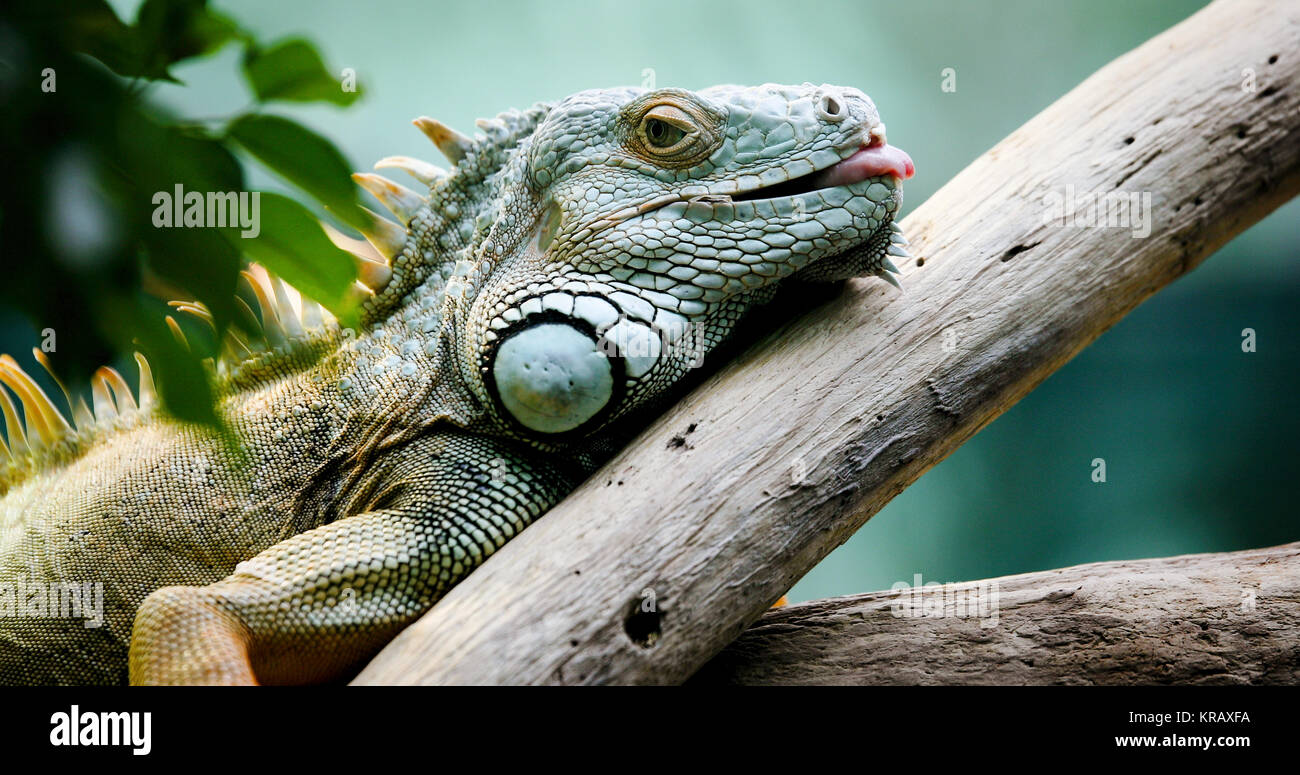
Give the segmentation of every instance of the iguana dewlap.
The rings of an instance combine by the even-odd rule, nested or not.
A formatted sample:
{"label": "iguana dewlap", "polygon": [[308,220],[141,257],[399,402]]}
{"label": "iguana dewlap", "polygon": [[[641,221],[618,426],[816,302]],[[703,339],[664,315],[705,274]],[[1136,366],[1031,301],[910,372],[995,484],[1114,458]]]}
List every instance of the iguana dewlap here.
{"label": "iguana dewlap", "polygon": [[[889,255],[906,256],[895,220],[912,161],[889,144],[873,102],[855,88],[787,86],[593,90],[479,123],[482,134],[471,140],[428,118],[415,122],[453,163],[449,173],[410,157],[391,157],[375,166],[404,169],[428,188],[418,193],[372,173],[354,177],[399,219],[375,218],[364,242],[331,232],[331,237],[358,257],[363,326],[352,332],[257,267],[246,273],[267,342],[248,343],[231,334],[213,371],[221,413],[244,445],[241,462],[210,431],[169,421],[156,408],[146,360],[136,395],[111,368],[96,374],[92,409],[79,399],[69,422],[12,358],[0,359],[1,400],[8,440],[0,449],[0,683],[21,683],[221,683],[301,683],[344,679],[484,560],[564,496],[647,417],[683,376],[786,277],[822,282],[872,274],[894,283]],[[101,584],[103,623],[22,606],[5,611],[4,590],[49,591],[59,584]],[[186,302],[179,309],[204,317],[202,306]]]}

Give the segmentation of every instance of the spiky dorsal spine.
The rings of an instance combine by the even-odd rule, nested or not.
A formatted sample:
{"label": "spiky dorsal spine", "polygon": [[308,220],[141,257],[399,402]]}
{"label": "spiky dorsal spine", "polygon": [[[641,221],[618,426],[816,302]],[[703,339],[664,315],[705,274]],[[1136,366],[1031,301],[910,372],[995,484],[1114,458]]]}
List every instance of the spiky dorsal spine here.
{"label": "spiky dorsal spine", "polygon": [[368,326],[390,314],[418,287],[435,275],[446,275],[446,267],[463,258],[456,252],[465,245],[464,223],[469,222],[493,194],[486,181],[503,166],[550,111],[550,104],[541,103],[525,111],[511,110],[476,123],[481,132],[472,138],[455,131],[441,121],[423,116],[413,122],[454,166],[449,173],[426,161],[406,156],[388,157],[377,162],[375,169],[400,168],[430,188],[426,197],[378,175],[359,173],[353,178],[399,219],[396,223],[370,213],[371,221],[363,231],[367,244],[325,226],[335,244],[355,256],[362,288],[363,322]]}

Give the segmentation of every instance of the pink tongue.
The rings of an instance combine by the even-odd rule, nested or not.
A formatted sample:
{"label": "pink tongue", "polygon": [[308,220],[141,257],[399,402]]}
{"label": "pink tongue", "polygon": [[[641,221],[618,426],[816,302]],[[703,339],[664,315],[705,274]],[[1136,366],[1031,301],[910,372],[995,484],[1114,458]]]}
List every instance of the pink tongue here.
{"label": "pink tongue", "polygon": [[898,148],[887,144],[863,148],[851,156],[832,166],[815,174],[810,181],[813,188],[818,188],[847,185],[880,175],[890,174],[905,181],[914,175],[915,169],[914,163],[907,153]]}

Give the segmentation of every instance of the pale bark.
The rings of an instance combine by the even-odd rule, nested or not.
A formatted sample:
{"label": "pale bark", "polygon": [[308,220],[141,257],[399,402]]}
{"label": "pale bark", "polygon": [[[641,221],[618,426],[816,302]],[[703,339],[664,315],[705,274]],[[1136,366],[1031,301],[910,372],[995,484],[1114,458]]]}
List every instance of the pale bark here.
{"label": "pale bark", "polygon": [[786,684],[918,685],[1029,684],[1143,685],[1156,684],[1295,684],[1300,681],[1300,542],[1263,550],[1093,564],[940,587],[889,591],[803,603],[769,612],[690,679],[693,684],[781,685]]}
{"label": "pale bark", "polygon": [[[840,296],[759,342],[680,402],[571,496],[493,557],[385,649],[357,679],[362,683],[675,683],[683,681],[754,622],[791,585],[905,487],[1019,399],[1134,307],[1300,191],[1300,9],[1290,2],[1222,0],[1107,66],[971,164],[902,223],[918,260],[903,267],[901,295],[875,278],[850,282]],[[1151,193],[1153,228],[1145,239],[1124,228],[1084,228],[1045,223],[1047,195],[1064,196],[1069,185],[1077,192]],[[652,589],[656,612],[632,616]],[[1242,88],[1245,68],[1255,71],[1256,91]]]}

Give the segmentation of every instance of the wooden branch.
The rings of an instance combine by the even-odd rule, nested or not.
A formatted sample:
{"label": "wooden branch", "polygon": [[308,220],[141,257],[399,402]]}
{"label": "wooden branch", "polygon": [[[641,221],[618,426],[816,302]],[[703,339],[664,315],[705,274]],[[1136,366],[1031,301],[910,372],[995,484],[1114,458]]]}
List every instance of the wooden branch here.
{"label": "wooden branch", "polygon": [[[1222,0],[1107,66],[973,163],[902,224],[920,260],[904,268],[902,295],[877,280],[850,281],[843,294],[751,348],[684,399],[571,496],[490,560],[386,648],[357,678],[359,683],[675,683],[683,681],[753,622],[790,586],[890,500],[1142,301],[1300,191],[1300,16],[1285,4],[1259,0]],[[1131,229],[1045,224],[1046,196],[1066,197],[1068,185],[1077,192],[1151,193],[1153,225],[1149,237],[1135,239]],[[1243,69],[1253,68],[1258,90],[1243,90]]]}
{"label": "wooden branch", "polygon": [[1300,542],[1269,549],[1146,560],[1100,563],[921,590],[889,591],[803,603],[768,613],[691,679],[692,684],[943,684],[1294,684],[1300,681]]}

